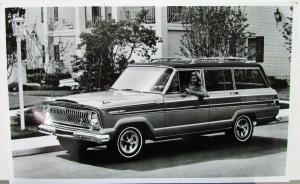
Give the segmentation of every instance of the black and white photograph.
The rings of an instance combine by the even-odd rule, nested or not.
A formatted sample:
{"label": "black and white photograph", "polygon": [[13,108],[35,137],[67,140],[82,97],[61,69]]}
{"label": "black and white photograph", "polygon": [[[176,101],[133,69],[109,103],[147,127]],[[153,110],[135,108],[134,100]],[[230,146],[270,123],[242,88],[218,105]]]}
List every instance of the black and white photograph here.
{"label": "black and white photograph", "polygon": [[27,6],[5,7],[5,13],[7,82],[13,175],[15,179],[136,179],[146,183],[146,178],[209,178],[223,178],[286,177],[290,121],[290,95],[291,73],[294,4],[290,3],[285,5],[245,6],[230,5],[194,6],[112,6],[108,4],[71,6]]}

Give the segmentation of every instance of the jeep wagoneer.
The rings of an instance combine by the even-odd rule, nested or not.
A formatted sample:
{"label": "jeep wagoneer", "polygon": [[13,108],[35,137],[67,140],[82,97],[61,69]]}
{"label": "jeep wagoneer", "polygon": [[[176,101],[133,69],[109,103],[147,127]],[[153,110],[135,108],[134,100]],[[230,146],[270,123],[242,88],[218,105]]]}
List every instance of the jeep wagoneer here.
{"label": "jeep wagoneer", "polygon": [[130,159],[140,156],[146,139],[157,140],[166,139],[193,134],[205,134],[223,132],[233,140],[240,143],[248,142],[253,134],[254,126],[268,123],[274,120],[279,110],[279,102],[276,91],[272,89],[261,65],[253,63],[231,62],[199,62],[192,64],[188,62],[172,62],[156,61],[158,62],[130,64],[108,91],[81,94],[58,98],[49,101],[45,101],[43,107],[45,115],[45,122],[39,126],[41,132],[56,135],[63,148],[74,154],[84,151],[90,146],[105,145],[121,158]]}

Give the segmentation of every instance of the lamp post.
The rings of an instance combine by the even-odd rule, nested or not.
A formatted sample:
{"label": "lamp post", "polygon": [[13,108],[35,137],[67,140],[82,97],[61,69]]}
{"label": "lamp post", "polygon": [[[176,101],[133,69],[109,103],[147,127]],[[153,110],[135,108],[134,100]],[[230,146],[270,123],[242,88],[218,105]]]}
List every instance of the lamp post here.
{"label": "lamp post", "polygon": [[18,76],[19,96],[20,114],[21,126],[21,130],[25,130],[24,111],[23,90],[23,83],[22,70],[23,64],[22,66],[21,49],[21,40],[22,40],[24,36],[25,24],[24,26],[25,21],[23,17],[18,16],[14,16],[12,22],[13,31],[13,35],[16,36],[17,45],[17,49],[18,67]]}
{"label": "lamp post", "polygon": [[276,8],[276,11],[274,13],[274,17],[276,21],[276,22],[280,22],[282,18],[281,13],[280,13],[278,8]]}

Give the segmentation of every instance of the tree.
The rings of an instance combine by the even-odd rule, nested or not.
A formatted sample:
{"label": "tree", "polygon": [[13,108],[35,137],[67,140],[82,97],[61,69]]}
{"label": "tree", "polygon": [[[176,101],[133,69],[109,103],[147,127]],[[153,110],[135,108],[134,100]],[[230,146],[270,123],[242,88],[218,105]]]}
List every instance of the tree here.
{"label": "tree", "polygon": [[113,20],[99,20],[94,24],[90,33],[81,33],[81,44],[79,44],[79,48],[84,48],[85,50],[83,57],[75,56],[75,60],[73,63],[73,68],[74,72],[81,71],[82,75],[78,79],[79,84],[83,89],[83,91],[90,91],[103,90],[112,84],[118,75],[122,72],[129,62],[133,61],[132,56],[135,54],[149,60],[149,57],[156,52],[156,43],[158,39],[155,34],[155,31],[145,27],[143,23],[146,17],[147,11],[143,9],[137,14],[136,19],[116,22]]}
{"label": "tree", "polygon": [[[286,20],[283,25],[283,29],[282,33],[285,40],[285,45],[287,49],[289,52],[290,53],[291,53],[292,35],[292,24],[293,18],[291,17],[286,17]],[[290,9],[292,13],[293,11],[293,7],[291,5]]]}
{"label": "tree", "polygon": [[[25,14],[25,9],[21,8],[7,8],[5,9],[5,13],[6,33],[6,41],[7,57],[7,61],[8,79],[9,79],[12,73],[13,67],[17,60],[16,55],[16,51],[17,47],[16,42],[16,38],[13,34],[12,22],[13,18],[15,15],[24,16]],[[21,44],[22,58],[26,57],[25,55],[26,52],[25,41],[22,41]]]}
{"label": "tree", "polygon": [[202,6],[192,7],[185,16],[185,20],[183,24],[185,31],[180,42],[181,42],[180,50],[182,54],[186,57],[196,58],[201,57],[218,57],[225,56],[223,57],[236,56],[237,54],[237,48],[244,44],[247,38],[253,34],[246,30],[249,25],[247,22],[246,14],[242,8],[238,7],[227,7],[223,6],[219,7],[213,6],[208,7]]}

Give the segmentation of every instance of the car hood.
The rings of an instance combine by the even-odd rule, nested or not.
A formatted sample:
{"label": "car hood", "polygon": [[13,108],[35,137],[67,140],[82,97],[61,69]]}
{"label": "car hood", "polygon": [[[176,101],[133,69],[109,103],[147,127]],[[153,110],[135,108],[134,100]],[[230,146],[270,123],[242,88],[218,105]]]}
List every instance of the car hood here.
{"label": "car hood", "polygon": [[110,90],[108,91],[96,92],[79,94],[62,97],[56,98],[52,100],[57,101],[64,101],[78,103],[78,104],[91,106],[102,109],[109,108],[125,106],[132,105],[149,103],[153,103],[162,99],[162,94],[135,92],[131,92],[114,90]]}

